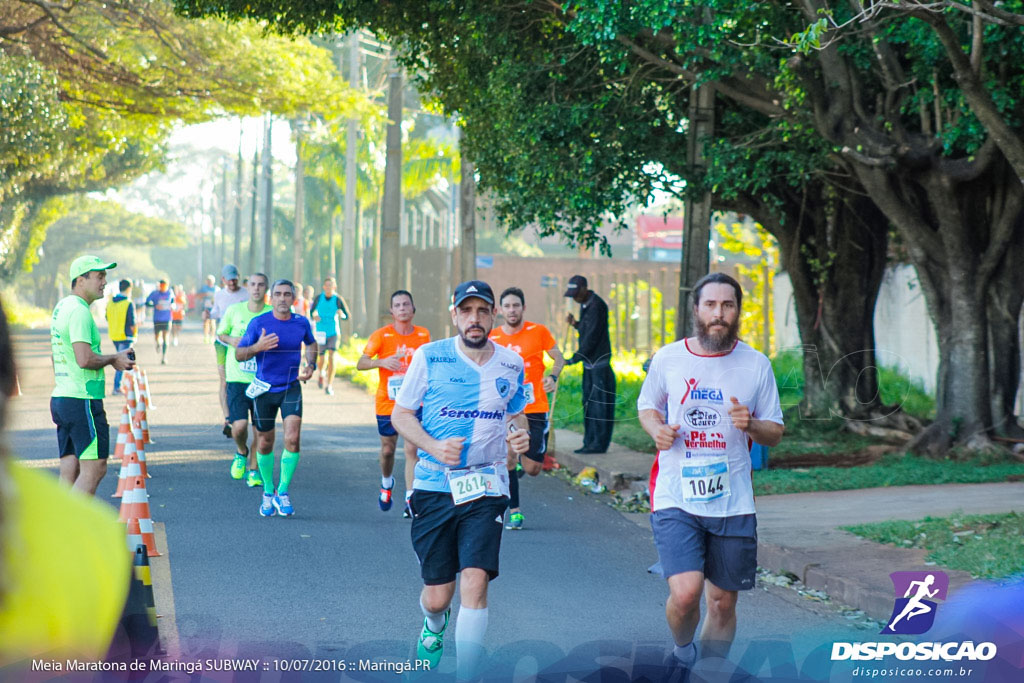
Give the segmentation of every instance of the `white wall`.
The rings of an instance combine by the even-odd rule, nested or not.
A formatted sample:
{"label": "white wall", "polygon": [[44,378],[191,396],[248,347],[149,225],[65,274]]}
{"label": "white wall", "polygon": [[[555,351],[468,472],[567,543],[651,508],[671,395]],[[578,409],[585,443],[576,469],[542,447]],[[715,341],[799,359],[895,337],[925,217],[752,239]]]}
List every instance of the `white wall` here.
{"label": "white wall", "polygon": [[[930,394],[935,392],[938,352],[935,328],[929,316],[916,272],[912,266],[902,265],[887,269],[880,290],[874,316],[876,355],[878,365],[899,367],[907,376],[919,381]],[[801,344],[796,322],[796,315],[790,280],[787,273],[780,273],[775,276],[773,293],[776,347],[780,349]]]}

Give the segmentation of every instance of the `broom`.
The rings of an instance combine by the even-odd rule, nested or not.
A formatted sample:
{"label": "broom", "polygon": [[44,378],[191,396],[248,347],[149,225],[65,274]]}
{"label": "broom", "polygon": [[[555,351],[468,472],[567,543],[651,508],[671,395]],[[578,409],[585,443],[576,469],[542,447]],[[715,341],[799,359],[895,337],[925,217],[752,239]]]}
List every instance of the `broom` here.
{"label": "broom", "polygon": [[[555,407],[558,394],[559,382],[556,382],[555,388],[552,393],[549,405],[549,413],[551,417],[549,424],[549,433],[546,445],[545,458],[545,465],[547,465],[548,458],[554,458],[556,450],[555,436],[555,432],[553,423]],[[572,326],[567,324],[565,337],[562,349],[568,349]]]}

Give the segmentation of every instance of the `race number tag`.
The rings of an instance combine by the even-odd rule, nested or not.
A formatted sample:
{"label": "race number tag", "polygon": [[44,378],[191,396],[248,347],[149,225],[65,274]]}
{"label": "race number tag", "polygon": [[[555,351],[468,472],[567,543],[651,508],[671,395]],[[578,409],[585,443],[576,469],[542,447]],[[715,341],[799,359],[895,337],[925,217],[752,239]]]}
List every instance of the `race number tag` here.
{"label": "race number tag", "polygon": [[387,381],[387,393],[389,400],[395,401],[403,382],[404,375],[390,376]]}
{"label": "race number tag", "polygon": [[267,392],[271,387],[271,385],[264,381],[255,377],[246,390],[246,396],[253,399]]}
{"label": "race number tag", "polygon": [[327,341],[327,336],[326,332],[322,331],[315,331],[314,336],[315,340],[318,345],[325,345]]}
{"label": "race number tag", "polygon": [[455,505],[461,505],[486,496],[502,496],[498,474],[494,466],[486,466],[474,469],[449,470],[448,479],[452,497]]}
{"label": "race number tag", "polygon": [[239,367],[242,372],[251,373],[255,373],[257,370],[257,363],[255,357],[253,357],[239,364]]}
{"label": "race number tag", "polygon": [[529,382],[524,385],[524,392],[527,405],[531,405],[536,401],[534,386],[532,382]]}
{"label": "race number tag", "polygon": [[699,459],[701,464],[685,464],[682,469],[683,500],[689,503],[707,503],[730,495],[730,481],[727,455],[722,455]]}

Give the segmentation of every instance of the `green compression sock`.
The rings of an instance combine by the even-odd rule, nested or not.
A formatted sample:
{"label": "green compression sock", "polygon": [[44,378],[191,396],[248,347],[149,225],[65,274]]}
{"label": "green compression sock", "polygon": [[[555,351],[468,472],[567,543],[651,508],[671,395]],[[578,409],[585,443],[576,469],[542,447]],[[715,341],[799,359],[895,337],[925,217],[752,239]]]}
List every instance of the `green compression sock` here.
{"label": "green compression sock", "polygon": [[274,468],[274,456],[273,452],[266,454],[262,454],[257,451],[257,463],[263,483],[264,494],[274,494],[273,480]]}
{"label": "green compression sock", "polygon": [[282,453],[281,478],[278,490],[279,494],[287,493],[289,485],[293,476],[300,458],[300,453],[284,450]]}

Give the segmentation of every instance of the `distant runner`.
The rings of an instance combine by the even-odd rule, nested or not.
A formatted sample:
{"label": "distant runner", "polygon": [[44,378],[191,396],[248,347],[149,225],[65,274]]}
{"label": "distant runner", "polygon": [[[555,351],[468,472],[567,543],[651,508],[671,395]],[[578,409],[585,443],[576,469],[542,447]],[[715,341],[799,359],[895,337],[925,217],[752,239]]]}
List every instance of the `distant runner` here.
{"label": "distant runner", "polygon": [[173,293],[173,299],[171,315],[171,341],[173,346],[177,347],[179,344],[179,338],[187,310],[187,298],[184,292],[183,286],[179,284],[174,286]]}
{"label": "distant runner", "polygon": [[[254,378],[257,363],[254,357],[241,364],[233,353],[229,353],[226,360],[226,395],[232,432],[237,449],[231,465],[230,474],[233,479],[240,479],[245,475],[247,485],[251,488],[264,484],[259,472],[255,449],[248,446],[248,423],[254,420],[254,401],[245,394]],[[236,348],[252,319],[273,309],[265,301],[269,278],[263,273],[254,273],[249,276],[247,285],[248,301],[233,304],[227,308],[218,328],[218,339],[227,346]],[[254,427],[253,438],[255,442],[256,431]]]}
{"label": "distant runner", "polygon": [[[379,378],[375,401],[376,416],[381,443],[380,465],[382,473],[379,506],[382,511],[390,510],[392,503],[394,457],[398,436],[391,422],[394,401],[416,349],[430,341],[430,332],[425,328],[411,324],[416,311],[411,293],[405,290],[398,290],[391,295],[390,311],[394,322],[372,333],[357,363],[357,370],[379,369]],[[417,459],[415,445],[406,438],[404,442],[406,488],[404,517],[412,518],[408,502],[413,490],[414,472]]]}
{"label": "distant runner", "polygon": [[334,358],[338,345],[339,326],[338,319],[345,320],[349,319],[349,313],[343,297],[335,293],[336,283],[334,277],[326,277],[323,283],[323,290],[310,305],[310,315],[315,323],[315,334],[321,355],[325,357],[321,362],[318,378],[318,386],[324,389],[327,395],[333,395],[334,367]]}
{"label": "distant runner", "polygon": [[[295,513],[289,494],[289,487],[300,458],[300,440],[302,409],[302,394],[300,382],[311,378],[316,367],[317,345],[307,319],[290,312],[294,301],[294,286],[289,280],[276,280],[271,288],[272,312],[260,314],[251,320],[235,351],[236,360],[243,363],[255,357],[257,368],[247,393],[254,401],[255,425],[257,432],[257,462],[264,486],[263,499],[259,511],[260,516],[290,516]],[[274,461],[275,421],[280,410],[284,427],[284,448],[281,459],[280,479],[276,491],[273,485]],[[306,365],[300,369],[302,344],[306,345]]]}
{"label": "distant runner", "polygon": [[[135,319],[135,308],[132,298],[132,286],[130,280],[124,279],[119,282],[119,294],[115,295],[106,308],[105,315],[108,325],[108,332],[117,352],[124,351],[131,347],[135,340],[137,332],[137,327]],[[120,391],[123,373],[119,369],[114,374],[113,389],[113,395],[117,395]]]}
{"label": "distant runner", "polygon": [[[547,448],[549,402],[546,394],[553,391],[566,361],[551,333],[544,325],[526,321],[524,317],[525,296],[520,288],[510,287],[503,291],[499,299],[499,305],[504,317],[504,325],[491,331],[490,339],[495,343],[513,350],[524,359],[525,387],[527,405],[525,412],[529,425],[530,447],[515,468],[516,476],[510,477],[510,496],[508,529],[517,530],[524,528],[524,517],[520,508],[519,491],[519,478],[523,473],[535,476],[540,473]],[[554,360],[550,374],[545,374],[544,353]]]}
{"label": "distant runner", "polygon": [[204,343],[212,343],[215,338],[216,322],[210,314],[214,304],[214,296],[216,292],[215,285],[216,281],[213,275],[208,275],[205,280],[205,284],[197,291],[197,304],[201,310],[201,314],[203,321]]}
{"label": "distant runner", "polygon": [[153,310],[152,317],[156,350],[157,354],[161,356],[161,364],[167,364],[168,337],[171,320],[173,299],[166,278],[158,281],[158,288],[149,294],[145,303],[146,307]]}
{"label": "distant runner", "polygon": [[[227,264],[222,270],[223,288],[215,292],[209,316],[215,323],[213,329],[215,330],[225,312],[230,305],[248,300],[248,292],[240,287],[238,270],[233,264]],[[226,395],[226,380],[225,367],[227,352],[227,347],[218,340],[214,339],[217,367],[220,383],[219,397],[224,417],[223,434],[230,438],[231,432]]]}

